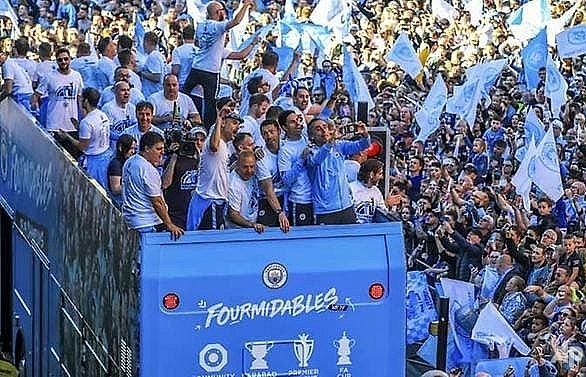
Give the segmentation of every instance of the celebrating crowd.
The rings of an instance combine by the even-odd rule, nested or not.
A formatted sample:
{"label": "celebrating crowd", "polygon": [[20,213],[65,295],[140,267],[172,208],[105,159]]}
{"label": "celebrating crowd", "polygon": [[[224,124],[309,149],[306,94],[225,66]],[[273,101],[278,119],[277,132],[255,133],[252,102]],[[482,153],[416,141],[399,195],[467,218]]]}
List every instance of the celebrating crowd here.
{"label": "celebrating crowd", "polygon": [[[443,277],[474,283],[479,306],[493,303],[532,350],[533,362],[543,375],[586,376],[586,272],[586,115],[586,63],[581,56],[557,59],[555,44],[549,49],[568,88],[561,109],[557,109],[546,84],[551,71],[539,66],[536,84],[530,84],[520,55],[528,40],[520,40],[506,20],[522,5],[513,0],[480,1],[480,14],[466,2],[454,1],[449,11],[437,11],[438,1],[398,0],[370,0],[348,3],[340,32],[332,29],[325,42],[313,33],[320,3],[331,0],[287,2],[210,2],[197,6],[183,0],[131,1],[40,0],[36,2],[13,2],[16,17],[0,16],[0,65],[2,72],[1,100],[9,96],[37,118],[39,126],[56,139],[107,192],[131,228],[144,232],[167,230],[176,239],[185,231],[242,227],[261,232],[267,227],[278,227],[286,233],[291,227],[319,224],[372,223],[383,219],[403,222],[408,269],[425,272],[431,285]],[[439,127],[425,138],[416,117],[437,78],[442,77],[450,96],[469,79],[471,66],[501,59],[507,61],[476,107],[473,121],[459,114],[441,113]],[[564,186],[560,197],[553,198],[537,184],[524,191],[514,179],[532,145],[525,119],[534,117],[543,125],[543,133],[554,134],[556,173]],[[401,34],[408,36],[424,69],[414,78],[386,56]],[[584,3],[555,0],[546,4],[553,20],[563,20],[562,30],[583,23]],[[348,83],[364,79],[364,91],[358,94]],[[291,35],[298,35],[297,48],[285,48]],[[362,77],[346,79],[354,65]],[[373,99],[364,106],[357,103],[365,98]]]}

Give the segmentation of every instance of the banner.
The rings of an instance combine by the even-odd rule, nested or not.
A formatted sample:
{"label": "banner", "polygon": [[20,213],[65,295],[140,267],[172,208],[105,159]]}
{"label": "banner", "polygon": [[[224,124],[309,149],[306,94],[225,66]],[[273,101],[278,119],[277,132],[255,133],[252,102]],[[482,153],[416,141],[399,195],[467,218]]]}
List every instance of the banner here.
{"label": "banner", "polygon": [[427,279],[425,273],[421,271],[409,271],[407,275],[406,300],[407,320],[407,344],[412,344],[419,341],[425,340],[429,335],[428,327],[430,322],[437,320],[437,312],[427,283]]}
{"label": "banner", "polygon": [[558,53],[561,58],[571,58],[586,53],[586,24],[580,24],[558,34],[555,37]]}

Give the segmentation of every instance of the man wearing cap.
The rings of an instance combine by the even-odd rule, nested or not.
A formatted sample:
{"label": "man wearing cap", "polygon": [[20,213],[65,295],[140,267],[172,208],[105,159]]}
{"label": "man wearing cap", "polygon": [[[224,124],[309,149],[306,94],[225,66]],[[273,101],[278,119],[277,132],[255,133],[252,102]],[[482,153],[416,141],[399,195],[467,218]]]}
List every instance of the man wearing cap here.
{"label": "man wearing cap", "polygon": [[241,118],[236,113],[231,113],[230,103],[227,103],[219,110],[216,123],[211,129],[210,135],[206,140],[202,148],[197,186],[189,204],[187,220],[187,230],[225,229],[226,205],[229,191],[228,164],[230,153],[227,143],[233,140],[242,122]]}
{"label": "man wearing cap", "polygon": [[187,216],[187,211],[191,197],[192,191],[196,189],[198,176],[200,158],[200,154],[207,135],[206,131],[202,126],[197,126],[188,131],[181,143],[171,143],[170,148],[171,156],[166,160],[164,171],[162,178],[162,187],[164,191],[164,196],[168,206],[169,215],[172,221],[179,226],[185,229]]}
{"label": "man wearing cap", "polygon": [[224,51],[226,32],[241,22],[248,9],[254,2],[253,0],[243,0],[242,5],[231,20],[226,20],[226,10],[222,3],[215,1],[208,3],[207,8],[207,18],[196,26],[196,39],[198,42],[198,49],[196,49],[192,64],[192,69],[185,82],[183,92],[189,94],[196,85],[202,85],[204,89],[204,124],[207,128],[213,123],[216,116],[215,98],[217,93],[218,87],[220,67]]}

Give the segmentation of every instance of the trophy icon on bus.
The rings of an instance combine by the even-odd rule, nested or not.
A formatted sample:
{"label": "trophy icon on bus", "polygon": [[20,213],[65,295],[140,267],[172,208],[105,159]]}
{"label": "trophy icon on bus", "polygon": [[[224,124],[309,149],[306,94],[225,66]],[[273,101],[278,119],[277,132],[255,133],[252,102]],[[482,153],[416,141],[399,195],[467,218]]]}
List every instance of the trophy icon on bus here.
{"label": "trophy icon on bus", "polygon": [[352,364],[350,359],[351,349],[355,344],[355,340],[347,337],[345,330],[342,336],[339,340],[334,340],[333,345],[337,350],[337,354],[339,357],[336,365],[350,365]]}
{"label": "trophy icon on bus", "polygon": [[267,355],[269,350],[274,346],[273,342],[262,341],[264,342],[250,342],[245,344],[246,349],[250,352],[253,359],[250,369],[253,370],[261,370],[269,368],[267,363],[264,359]]}
{"label": "trophy icon on bus", "polygon": [[305,334],[300,334],[298,339],[294,340],[294,352],[296,357],[299,362],[299,367],[303,368],[308,367],[308,362],[311,357],[314,347],[314,339],[309,339],[309,335]]}

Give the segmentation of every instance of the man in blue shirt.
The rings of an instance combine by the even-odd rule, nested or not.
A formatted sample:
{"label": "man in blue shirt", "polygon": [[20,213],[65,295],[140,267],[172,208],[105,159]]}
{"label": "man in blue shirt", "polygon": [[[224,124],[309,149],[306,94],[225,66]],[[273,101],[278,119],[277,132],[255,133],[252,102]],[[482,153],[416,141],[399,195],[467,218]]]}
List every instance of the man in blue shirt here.
{"label": "man in blue shirt", "polygon": [[244,16],[246,11],[254,2],[253,0],[243,0],[242,5],[239,10],[231,20],[226,20],[226,9],[222,4],[216,1],[210,2],[207,6],[207,18],[196,26],[196,35],[197,45],[192,64],[192,68],[183,86],[183,92],[189,95],[196,85],[201,85],[204,89],[204,125],[209,128],[214,122],[216,118],[216,111],[215,100],[218,88],[219,74],[224,52],[226,32],[241,22]]}
{"label": "man in blue shirt", "polygon": [[308,124],[308,131],[310,139],[314,146],[307,148],[303,155],[305,159],[311,183],[314,212],[317,224],[352,224],[357,222],[354,209],[352,196],[349,184],[344,173],[344,156],[355,154],[368,148],[371,142],[366,126],[362,123],[357,123],[357,133],[362,136],[358,141],[335,140],[335,127],[331,121],[315,118]]}

